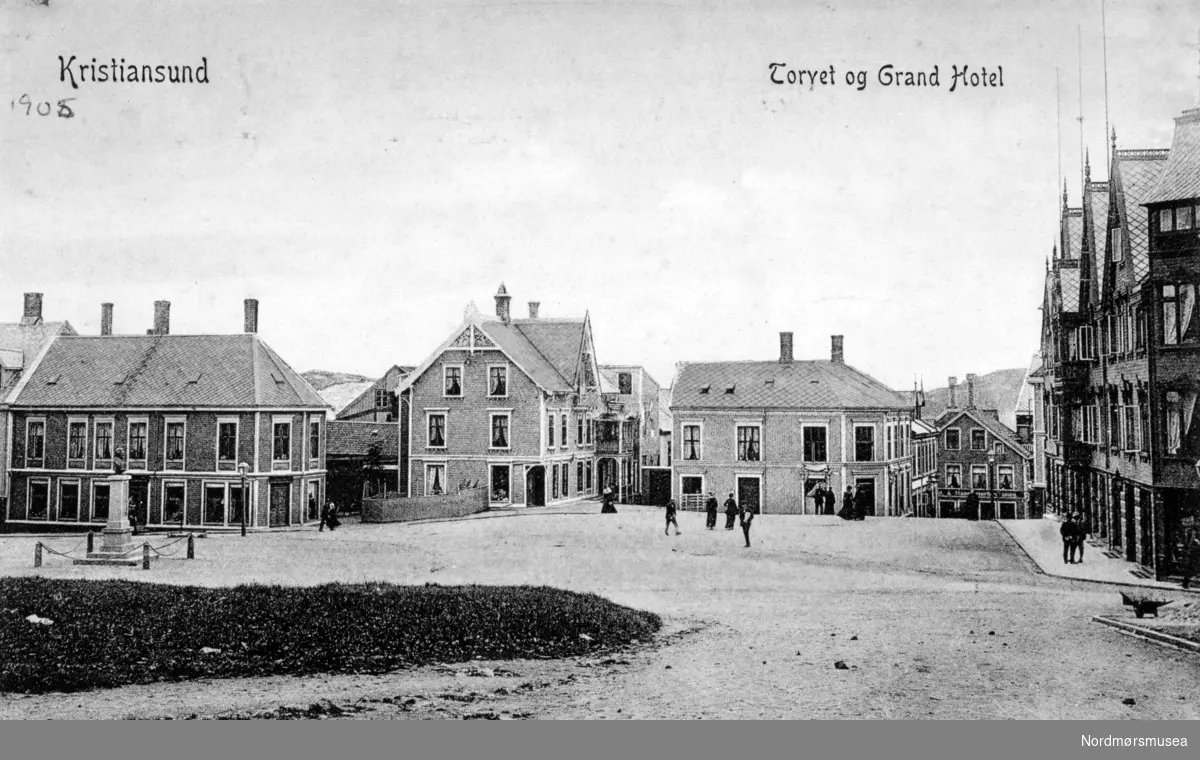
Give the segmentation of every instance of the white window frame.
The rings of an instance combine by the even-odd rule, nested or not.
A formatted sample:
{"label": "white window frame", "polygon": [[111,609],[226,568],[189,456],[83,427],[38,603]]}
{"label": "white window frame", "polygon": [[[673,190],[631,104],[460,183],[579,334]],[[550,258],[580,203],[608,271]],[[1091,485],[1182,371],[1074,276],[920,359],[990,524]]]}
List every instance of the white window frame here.
{"label": "white window frame", "polygon": [[[215,455],[216,469],[221,470],[223,465],[231,465],[226,469],[236,470],[238,462],[238,454],[240,447],[240,418],[235,416],[220,416],[216,418]],[[220,459],[220,430],[223,424],[235,424],[234,447],[234,459],[230,461]]]}
{"label": "white window frame", "polygon": [[[110,463],[115,455],[116,444],[115,429],[115,418],[111,417],[100,417],[93,420],[92,449],[92,453],[94,465],[94,469],[101,469],[97,464],[101,462]],[[99,434],[99,426],[106,424],[110,426],[110,453],[108,457],[101,457],[98,450]]]}
{"label": "white window frame", "polygon": [[[426,421],[425,422],[425,443],[424,448],[436,451],[443,451],[448,448],[449,434],[448,422],[449,420],[449,408],[430,408],[425,410]],[[430,444],[430,416],[443,416],[443,445],[437,446]]]}
{"label": "white window frame", "polygon": [[[882,461],[878,456],[879,440],[876,434],[878,426],[876,423],[853,423],[853,437],[851,444],[854,451],[854,462],[858,463],[877,462]],[[858,440],[857,431],[863,428],[868,428],[872,430],[872,458],[868,460],[859,460],[857,450]]]}
{"label": "white window frame", "polygon": [[[986,452],[988,449],[988,431],[985,429],[976,427],[971,429],[970,451],[982,451]],[[983,442],[982,446],[978,447],[975,446],[975,441],[976,433],[981,433],[983,437]]]}
{"label": "white window frame", "polygon": [[547,435],[547,449],[555,448],[556,445],[554,439],[556,432],[556,426],[557,422],[556,417],[556,412],[550,411],[547,415],[546,425]]}
{"label": "white window frame", "polygon": [[447,461],[443,460],[437,461],[423,461],[424,480],[423,485],[423,495],[430,496],[434,495],[431,491],[431,480],[429,474],[431,468],[436,467],[442,468],[442,495],[447,494],[446,481],[448,477],[448,466]]}
{"label": "white window frame", "polygon": [[[511,375],[510,365],[507,363],[491,363],[486,365],[487,373],[487,398],[505,398],[509,397],[509,382]],[[492,394],[491,376],[493,368],[502,368],[504,371],[504,388],[505,392],[502,394]]]}
{"label": "white window frame", "polygon": [[[203,480],[201,484],[202,498],[200,505],[200,526],[227,526],[229,520],[230,502],[229,481],[222,481]],[[207,522],[206,517],[207,496],[210,488],[220,488],[222,492],[222,519],[220,523]],[[185,514],[186,512],[186,496],[185,498]]]}
{"label": "white window frame", "polygon": [[953,488],[955,487],[950,485],[951,481],[951,469],[954,468],[957,472],[959,479],[959,485],[956,487],[962,490],[964,482],[961,463],[945,463],[944,482],[944,486],[947,488]]}
{"label": "white window frame", "polygon": [[[28,469],[46,469],[45,465],[47,460],[46,453],[48,440],[47,435],[48,425],[45,417],[32,417],[26,418],[25,443],[24,447],[25,453],[25,467]],[[29,431],[32,423],[40,423],[42,427],[42,435],[41,456],[36,458],[29,456],[29,445],[30,435]],[[37,459],[41,461],[41,465],[34,467],[28,463],[32,459]]]}
{"label": "white window frame", "polygon": [[[681,462],[698,462],[704,460],[704,424],[703,420],[683,420],[680,428],[679,455],[676,459]],[[699,431],[697,459],[690,459],[683,457],[682,453],[686,440],[686,427],[698,427]]]}
{"label": "white window frame", "polygon": [[763,477],[763,473],[741,472],[735,471],[733,475],[733,489],[735,496],[738,496],[738,504],[741,509],[739,481],[742,479],[752,479],[758,481],[759,498],[759,502],[757,515],[765,514],[765,493],[762,485]]}
{"label": "white window frame", "polygon": [[[56,486],[56,518],[55,522],[81,522],[80,516],[82,511],[82,503],[83,497],[81,479],[74,477],[67,478],[58,478]],[[62,495],[63,485],[73,485],[76,487],[77,496],[76,513],[74,517],[68,520],[64,520],[62,513]]]}
{"label": "white window frame", "polygon": [[[98,488],[106,488],[109,492],[109,512],[111,515],[112,505],[111,501],[112,491],[110,483],[99,479],[91,479],[91,497],[89,501],[88,522],[98,522],[96,515],[96,493]],[[107,523],[107,517],[103,519]]]}
{"label": "white window frame", "polygon": [[700,495],[704,495],[708,493],[707,478],[706,474],[702,473],[697,473],[681,472],[679,475],[678,487],[679,501],[680,505],[685,495],[683,491],[683,479],[700,477],[701,483]]}
{"label": "white window frame", "polygon": [[[951,428],[946,428],[943,432],[942,446],[948,451],[962,451],[962,429],[959,427],[955,427]],[[951,431],[954,431],[957,435],[957,447],[950,447],[948,444],[948,438],[947,434]]]}
{"label": "white window frame", "polygon": [[[1015,465],[1009,464],[997,464],[996,469],[996,490],[1015,490],[1017,486],[1016,469]],[[1002,484],[1002,477],[1004,469],[1010,471],[1012,484],[1011,489],[1005,489]]]}
{"label": "white window frame", "polygon": [[[186,470],[188,425],[186,416],[168,416],[164,418],[163,427],[164,434],[163,441],[163,469],[168,469],[167,465],[177,462],[180,464],[178,470]],[[181,446],[182,459],[178,460],[171,460],[167,458],[167,453],[169,445],[168,429],[171,424],[183,424],[183,440]],[[173,470],[176,468],[169,468]]]}
{"label": "white window frame", "polygon": [[[735,462],[744,462],[750,464],[756,463],[760,464],[765,461],[765,452],[763,430],[763,423],[761,419],[755,420],[735,420],[733,435],[733,449]],[[758,428],[759,459],[755,460],[744,460],[739,458],[738,439],[738,428]]]}
{"label": "white window frame", "polygon": [[988,466],[981,464],[972,464],[970,469],[971,475],[971,490],[977,490],[977,486],[975,484],[975,475],[979,470],[983,470],[984,482],[983,489],[986,490],[990,489],[988,473]]}
{"label": "white window frame", "polygon": [[[465,397],[465,365],[462,363],[442,363],[442,398],[461,398]],[[456,368],[459,372],[460,393],[456,395],[447,393],[447,371],[452,368]]]}
{"label": "white window frame", "polygon": [[[294,454],[294,418],[290,415],[272,415],[270,443],[272,456],[271,459],[272,467],[272,471],[287,471],[291,470],[292,462],[292,458]],[[275,438],[276,426],[285,424],[289,427],[288,434],[288,456],[287,460],[280,460],[275,458]],[[286,463],[286,467],[279,467]]]}
{"label": "white window frame", "polygon": [[[52,499],[51,480],[49,477],[37,477],[27,479],[26,498],[26,519],[33,522],[49,522],[49,516],[51,509],[51,497]],[[45,485],[46,489],[46,509],[44,518],[36,518],[32,517],[32,485],[39,484]]]}
{"label": "white window frame", "polygon": [[[314,519],[320,520],[320,514],[323,501],[322,502],[321,478],[309,478],[303,481],[304,486],[301,498],[303,503],[300,512],[302,524],[307,523]],[[317,505],[317,514],[316,518],[309,517],[308,506],[309,489],[314,486],[315,498]],[[231,497],[227,499],[227,505],[231,505]]]}
{"label": "white window frame", "polygon": [[[86,469],[87,464],[89,443],[91,439],[89,421],[86,416],[68,416],[67,421],[67,432],[64,452],[67,469]],[[71,427],[82,423],[84,427],[84,437],[82,449],[83,454],[82,458],[78,457],[72,458],[70,454],[71,442]]]}
{"label": "white window frame", "polygon": [[[130,470],[137,469],[144,470],[148,468],[148,461],[150,440],[149,431],[149,416],[141,416],[127,418],[127,431],[125,448],[126,452],[127,465]],[[132,456],[131,443],[131,438],[132,426],[135,424],[141,424],[145,426],[145,440],[143,448],[143,457],[136,459]],[[134,463],[141,463],[141,468],[134,468]]]}
{"label": "white window frame", "polygon": [[[494,451],[508,451],[513,448],[512,443],[513,434],[512,427],[512,409],[488,409],[488,436],[489,450]],[[504,417],[508,419],[507,436],[507,446],[501,447],[495,446],[492,435],[494,419],[497,417]]]}
{"label": "white window frame", "polygon": [[[488,462],[488,480],[487,484],[489,504],[509,504],[513,503],[513,491],[512,487],[513,483],[513,464],[506,462]],[[498,500],[493,498],[494,491],[493,474],[495,468],[502,468],[508,470],[508,492],[506,500]]]}
{"label": "white window frame", "polygon": [[569,411],[559,409],[559,413],[560,417],[559,430],[560,435],[559,448],[564,449],[569,447],[569,438],[570,426],[568,417]]}
{"label": "white window frame", "polygon": [[[323,427],[321,415],[308,415],[306,421],[306,432],[305,445],[307,449],[306,461],[310,463],[315,463],[320,461],[320,455],[321,441],[323,437]],[[312,429],[315,424],[317,427],[317,434],[316,439],[318,445],[314,448],[312,445],[313,440]]]}
{"label": "white window frame", "polygon": [[159,525],[175,525],[175,522],[166,523],[166,491],[168,487],[175,486],[181,486],[183,489],[183,524],[188,526],[187,517],[188,489],[188,480],[180,478],[171,478],[162,480],[160,488],[160,520]]}

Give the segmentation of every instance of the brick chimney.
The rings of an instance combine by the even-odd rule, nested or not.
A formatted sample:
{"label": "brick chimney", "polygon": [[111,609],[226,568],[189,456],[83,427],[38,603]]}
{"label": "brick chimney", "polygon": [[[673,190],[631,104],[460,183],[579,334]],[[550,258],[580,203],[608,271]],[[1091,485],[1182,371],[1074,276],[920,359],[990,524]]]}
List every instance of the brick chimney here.
{"label": "brick chimney", "polygon": [[844,337],[841,335],[835,335],[831,337],[831,362],[839,364],[844,363]]}
{"label": "brick chimney", "polygon": [[42,323],[42,307],[43,293],[24,293],[24,308],[23,317],[21,321],[21,325],[34,325]]}
{"label": "brick chimney", "polygon": [[495,297],[496,309],[496,317],[502,322],[506,324],[510,323],[510,306],[511,298],[507,293],[506,286],[502,283]]}
{"label": "brick chimney", "polygon": [[258,333],[258,307],[259,303],[257,299],[245,299],[244,304],[244,333]]}
{"label": "brick chimney", "polygon": [[112,335],[113,325],[113,303],[102,303],[101,330],[100,334],[103,336],[108,336]]}
{"label": "brick chimney", "polygon": [[780,332],[780,356],[779,360],[781,364],[792,364],[794,359],[793,340],[793,332]]}
{"label": "brick chimney", "polygon": [[967,409],[975,409],[976,400],[975,399],[975,384],[976,374],[967,374],[966,378],[967,380],[968,394]]}
{"label": "brick chimney", "polygon": [[949,399],[949,404],[948,408],[954,409],[957,408],[957,377],[951,376],[948,381]]}
{"label": "brick chimney", "polygon": [[156,301],[155,305],[153,334],[162,335],[168,335],[170,327],[170,301]]}
{"label": "brick chimney", "polygon": [[540,302],[536,301],[528,301],[529,313],[529,319],[537,319],[539,315]]}

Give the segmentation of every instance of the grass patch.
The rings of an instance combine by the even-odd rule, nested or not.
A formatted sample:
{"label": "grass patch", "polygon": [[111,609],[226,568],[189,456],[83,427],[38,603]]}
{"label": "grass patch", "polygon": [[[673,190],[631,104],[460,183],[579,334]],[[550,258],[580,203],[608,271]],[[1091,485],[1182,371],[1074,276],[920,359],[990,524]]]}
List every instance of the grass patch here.
{"label": "grass patch", "polygon": [[[571,657],[598,652],[649,637],[662,626],[658,615],[620,606],[598,596],[533,586],[399,586],[388,584],[331,584],[313,587],[247,585],[230,588],[206,588],[121,581],[62,580],[31,578],[0,578],[0,692],[75,691],[161,681],[323,673],[377,673],[437,662]],[[54,621],[49,624],[27,622],[30,614]]]}

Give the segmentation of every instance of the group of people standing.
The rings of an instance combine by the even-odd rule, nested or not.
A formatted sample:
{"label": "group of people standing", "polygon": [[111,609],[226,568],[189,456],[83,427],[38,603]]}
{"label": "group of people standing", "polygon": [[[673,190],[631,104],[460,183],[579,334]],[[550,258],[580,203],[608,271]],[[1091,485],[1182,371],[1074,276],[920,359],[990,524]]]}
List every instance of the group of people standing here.
{"label": "group of people standing", "polygon": [[1063,545],[1063,559],[1065,564],[1077,564],[1083,562],[1085,541],[1090,532],[1089,526],[1080,513],[1067,514],[1060,529]]}
{"label": "group of people standing", "polygon": [[[740,508],[731,492],[724,504],[724,511],[726,516],[725,529],[732,531],[739,520],[744,534],[746,547],[750,547],[750,528],[756,513],[754,507],[744,506]],[[707,529],[715,530],[718,519],[718,502],[714,494],[709,492],[705,503],[707,516],[706,525]]]}

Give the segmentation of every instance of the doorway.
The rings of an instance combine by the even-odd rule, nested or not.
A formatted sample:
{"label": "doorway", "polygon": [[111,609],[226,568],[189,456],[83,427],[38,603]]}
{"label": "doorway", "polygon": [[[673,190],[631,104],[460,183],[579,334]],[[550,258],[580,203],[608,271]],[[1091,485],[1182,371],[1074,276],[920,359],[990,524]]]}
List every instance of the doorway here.
{"label": "doorway", "polygon": [[1132,484],[1127,484],[1125,488],[1125,495],[1123,507],[1124,514],[1125,534],[1124,547],[1127,561],[1137,562],[1136,526],[1134,502],[1135,496],[1135,490]]}
{"label": "doorway", "polygon": [[855,482],[855,506],[866,516],[876,516],[876,509],[875,478],[857,478]]}
{"label": "doorway", "polygon": [[526,506],[535,507],[545,506],[546,501],[545,496],[545,480],[546,474],[544,465],[537,465],[528,468],[526,472]]}
{"label": "doorway", "polygon": [[286,481],[270,482],[269,500],[270,504],[269,527],[283,527],[290,524],[290,483]]}
{"label": "doorway", "polygon": [[749,509],[755,514],[759,514],[761,510],[761,478],[756,476],[737,476],[737,499],[739,507],[743,509]]}

